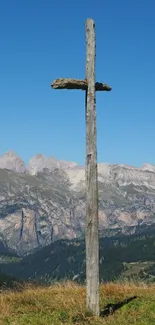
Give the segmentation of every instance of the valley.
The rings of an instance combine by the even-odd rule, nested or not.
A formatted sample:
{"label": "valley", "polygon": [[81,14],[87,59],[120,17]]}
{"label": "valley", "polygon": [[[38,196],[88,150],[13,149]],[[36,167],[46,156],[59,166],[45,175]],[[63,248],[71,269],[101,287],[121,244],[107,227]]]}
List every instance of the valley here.
{"label": "valley", "polygon": [[[45,285],[49,285],[58,281],[64,281],[68,280],[77,282],[81,284],[85,284],[85,243],[83,239],[76,239],[72,240],[59,240],[37,251],[22,258],[16,257],[3,257],[0,261],[0,273],[20,281],[33,282]],[[112,237],[100,237],[100,282],[121,281],[140,281],[150,283],[155,281],[155,234],[155,230],[151,227],[147,233],[128,235],[124,235]]]}

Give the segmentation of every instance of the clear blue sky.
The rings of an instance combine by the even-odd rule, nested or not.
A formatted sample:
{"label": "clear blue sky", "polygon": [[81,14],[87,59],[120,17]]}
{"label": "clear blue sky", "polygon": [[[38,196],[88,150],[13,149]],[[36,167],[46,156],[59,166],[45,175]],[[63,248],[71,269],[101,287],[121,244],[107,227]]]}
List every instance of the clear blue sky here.
{"label": "clear blue sky", "polygon": [[75,161],[82,164],[85,160],[85,118],[84,95],[83,91],[51,90],[50,85],[53,80],[60,77],[66,77],[85,78],[85,18],[94,18],[96,25],[97,50],[96,75],[97,81],[104,81],[111,85],[113,89],[111,93],[97,93],[97,122],[98,160],[103,162],[116,163],[124,163],[139,166],[146,162],[155,164],[155,15],[155,0],[114,0],[108,1],[98,0],[80,1],[62,0],[6,0],[0,2],[0,150],[0,154],[10,149],[14,150],[27,162],[29,158],[39,152],[48,156],[52,155],[60,159]]}

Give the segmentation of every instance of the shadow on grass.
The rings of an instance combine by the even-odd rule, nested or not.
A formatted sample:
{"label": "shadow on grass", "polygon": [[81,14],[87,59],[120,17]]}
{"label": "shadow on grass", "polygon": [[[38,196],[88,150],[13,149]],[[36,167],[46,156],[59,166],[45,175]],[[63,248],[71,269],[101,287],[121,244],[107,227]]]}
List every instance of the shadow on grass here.
{"label": "shadow on grass", "polygon": [[105,309],[101,310],[100,315],[101,317],[105,317],[111,315],[117,310],[124,306],[125,305],[126,305],[133,300],[134,300],[138,297],[136,296],[132,296],[134,297],[131,297],[127,299],[124,300],[124,301],[113,304],[108,304],[103,308]]}

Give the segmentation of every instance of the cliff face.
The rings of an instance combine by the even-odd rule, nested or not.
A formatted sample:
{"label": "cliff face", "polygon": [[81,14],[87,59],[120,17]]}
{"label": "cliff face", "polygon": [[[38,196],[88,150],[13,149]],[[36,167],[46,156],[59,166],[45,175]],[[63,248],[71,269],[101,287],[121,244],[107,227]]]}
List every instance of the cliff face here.
{"label": "cliff face", "polygon": [[[12,152],[4,155],[0,160],[0,241],[10,248],[23,255],[47,245],[59,238],[74,238],[80,236],[84,233],[85,207],[85,172],[84,167],[76,164],[62,161],[57,161],[54,157],[46,158],[40,154],[31,159],[27,168],[23,161],[15,154]],[[98,164],[99,200],[100,231],[108,235],[120,232],[127,233],[132,233],[136,231],[137,227],[150,225],[155,223],[155,166],[149,165],[145,165],[141,169],[122,165],[118,165]]]}

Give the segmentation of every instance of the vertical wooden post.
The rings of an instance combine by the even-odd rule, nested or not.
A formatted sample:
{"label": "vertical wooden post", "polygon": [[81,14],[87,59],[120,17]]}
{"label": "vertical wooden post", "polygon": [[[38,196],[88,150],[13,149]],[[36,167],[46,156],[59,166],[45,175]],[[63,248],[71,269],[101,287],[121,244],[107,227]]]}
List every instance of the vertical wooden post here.
{"label": "vertical wooden post", "polygon": [[99,316],[99,255],[98,212],[98,196],[97,163],[96,135],[96,106],[95,83],[96,75],[95,71],[96,65],[96,48],[95,25],[93,19],[88,19],[86,22],[86,76],[88,87],[86,94],[86,292],[87,306],[95,315]]}
{"label": "vertical wooden post", "polygon": [[96,48],[95,25],[93,19],[87,19],[86,24],[86,79],[84,80],[60,78],[53,81],[51,85],[53,89],[80,89],[86,91],[86,166],[86,286],[87,306],[94,314],[98,316],[100,312],[99,309],[99,246],[98,203],[98,188],[97,165],[96,133],[96,98],[95,91],[109,91],[113,88],[104,83],[95,82],[96,76],[95,77],[96,59]]}

